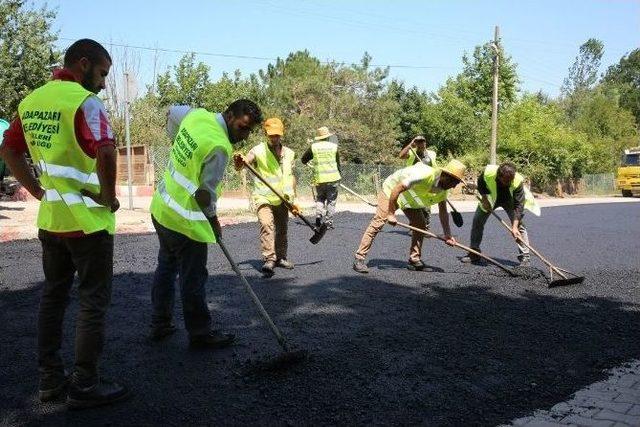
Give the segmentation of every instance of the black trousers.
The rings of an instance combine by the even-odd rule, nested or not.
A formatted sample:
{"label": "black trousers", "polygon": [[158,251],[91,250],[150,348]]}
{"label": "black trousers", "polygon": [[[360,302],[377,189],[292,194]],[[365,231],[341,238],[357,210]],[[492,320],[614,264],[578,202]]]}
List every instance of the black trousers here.
{"label": "black trousers", "polygon": [[105,317],[111,298],[113,270],[113,236],[104,231],[77,238],[61,237],[44,230],[39,230],[39,236],[42,246],[45,281],[40,302],[38,324],[38,352],[39,370],[42,376],[64,376],[64,364],[59,353],[63,337],[62,325],[65,311],[69,301],[69,294],[76,271],[79,279],[78,290],[79,310],[76,322],[75,345],[75,362],[73,376],[74,381],[82,384],[93,383],[98,380],[98,363],[103,347],[105,332]]}
{"label": "black trousers", "polygon": [[175,295],[175,282],[178,275],[185,322],[185,326],[190,336],[195,336],[208,334],[210,330],[211,318],[206,301],[206,293],[205,284],[208,278],[208,273],[206,268],[207,256],[207,243],[195,241],[182,234],[169,229],[163,226],[152,217],[153,224],[157,232],[160,245],[158,257],[158,265],[155,272],[152,290],[152,303],[153,307],[152,322],[153,326],[168,325],[172,323]]}

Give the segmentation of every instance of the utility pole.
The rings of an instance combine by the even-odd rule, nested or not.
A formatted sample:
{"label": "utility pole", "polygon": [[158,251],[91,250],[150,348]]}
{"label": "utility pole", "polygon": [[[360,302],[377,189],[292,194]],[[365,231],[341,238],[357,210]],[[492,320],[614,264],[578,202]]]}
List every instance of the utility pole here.
{"label": "utility pole", "polygon": [[129,210],[133,210],[132,185],[132,163],[131,154],[130,131],[129,99],[129,74],[125,70],[124,75],[124,88],[125,112],[125,129],[126,151],[127,154],[128,186]]}
{"label": "utility pole", "polygon": [[496,154],[497,146],[497,130],[498,108],[498,94],[499,72],[499,55],[500,51],[499,42],[499,26],[495,27],[494,41],[491,46],[494,50],[495,56],[494,56],[493,79],[493,88],[492,111],[491,145],[490,146],[490,160],[491,164],[497,164],[497,158]]}

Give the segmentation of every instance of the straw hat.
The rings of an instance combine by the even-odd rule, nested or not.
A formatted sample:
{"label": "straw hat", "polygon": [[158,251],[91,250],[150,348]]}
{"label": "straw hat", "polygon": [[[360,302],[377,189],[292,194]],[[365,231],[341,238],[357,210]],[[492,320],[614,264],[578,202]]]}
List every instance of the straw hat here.
{"label": "straw hat", "polygon": [[322,140],[334,135],[334,134],[330,132],[329,128],[325,126],[321,127],[316,130],[316,135],[314,139],[317,141]]}
{"label": "straw hat", "polygon": [[268,136],[275,135],[283,136],[284,132],[284,126],[281,120],[277,118],[270,118],[264,121],[263,127],[265,131]]}
{"label": "straw hat", "polygon": [[466,166],[461,162],[455,159],[451,159],[446,166],[442,168],[442,172],[446,173],[451,176],[455,178],[459,181],[464,181],[464,175],[466,170]]}

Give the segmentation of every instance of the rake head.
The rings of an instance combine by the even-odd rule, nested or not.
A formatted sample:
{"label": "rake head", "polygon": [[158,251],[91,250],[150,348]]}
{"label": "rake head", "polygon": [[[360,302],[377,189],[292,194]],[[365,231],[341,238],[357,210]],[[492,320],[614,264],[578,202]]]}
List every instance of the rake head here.
{"label": "rake head", "polygon": [[327,230],[327,225],[326,223],[322,223],[319,227],[313,227],[314,233],[314,234],[309,240],[312,244],[316,244],[322,239],[325,234]]}

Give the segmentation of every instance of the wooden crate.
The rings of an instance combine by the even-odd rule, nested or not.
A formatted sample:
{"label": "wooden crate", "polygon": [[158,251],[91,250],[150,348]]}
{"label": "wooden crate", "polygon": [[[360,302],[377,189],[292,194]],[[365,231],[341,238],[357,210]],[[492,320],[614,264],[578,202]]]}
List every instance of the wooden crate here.
{"label": "wooden crate", "polygon": [[[149,157],[148,148],[144,145],[133,145],[131,149],[132,179],[132,185],[153,185],[153,169]],[[118,147],[118,151],[117,168],[118,166],[117,183],[121,185],[128,183],[128,172],[127,151],[126,147]]]}

